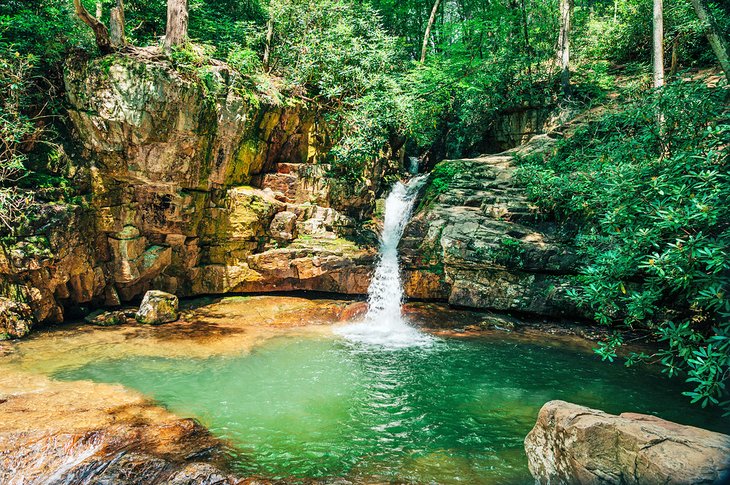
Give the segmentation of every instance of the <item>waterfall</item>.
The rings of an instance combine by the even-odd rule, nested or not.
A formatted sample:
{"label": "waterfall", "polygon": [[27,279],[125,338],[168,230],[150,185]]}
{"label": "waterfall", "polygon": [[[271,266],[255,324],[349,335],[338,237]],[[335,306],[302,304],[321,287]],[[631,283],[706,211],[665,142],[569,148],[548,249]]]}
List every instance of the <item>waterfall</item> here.
{"label": "waterfall", "polygon": [[408,170],[411,175],[417,175],[419,171],[419,166],[420,160],[416,157],[410,157],[409,160],[409,165]]}
{"label": "waterfall", "polygon": [[405,184],[401,182],[396,183],[385,201],[384,223],[380,242],[379,259],[368,290],[368,311],[363,321],[343,327],[338,331],[348,339],[366,343],[399,347],[404,346],[421,345],[428,342],[432,339],[411,326],[404,320],[401,310],[403,291],[398,256],[398,246],[406,225],[410,219],[415,201],[419,191],[427,179],[427,174],[413,178]]}

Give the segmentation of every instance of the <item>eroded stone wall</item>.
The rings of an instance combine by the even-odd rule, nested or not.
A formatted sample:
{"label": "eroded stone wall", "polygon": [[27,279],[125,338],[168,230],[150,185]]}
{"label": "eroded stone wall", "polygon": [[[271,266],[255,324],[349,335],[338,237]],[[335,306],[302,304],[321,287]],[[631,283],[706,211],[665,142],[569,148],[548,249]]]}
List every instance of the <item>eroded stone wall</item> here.
{"label": "eroded stone wall", "polygon": [[[359,222],[344,213],[367,213],[374,204],[375,187],[369,189],[369,198],[341,198],[332,205],[324,155],[329,146],[328,136],[315,108],[293,100],[273,105],[245,88],[230,67],[216,63],[193,72],[175,67],[163,53],[151,48],[90,60],[69,61],[65,74],[70,117],[82,155],[75,162],[89,187],[84,204],[63,207],[68,215],[49,219],[56,222],[5,246],[0,262],[4,294],[30,303],[38,322],[60,322],[75,306],[92,305],[114,306],[139,297],[151,287],[183,296],[214,293],[310,289],[348,293],[365,293],[374,249],[353,243]],[[42,252],[31,247],[33,239],[42,239]]]}

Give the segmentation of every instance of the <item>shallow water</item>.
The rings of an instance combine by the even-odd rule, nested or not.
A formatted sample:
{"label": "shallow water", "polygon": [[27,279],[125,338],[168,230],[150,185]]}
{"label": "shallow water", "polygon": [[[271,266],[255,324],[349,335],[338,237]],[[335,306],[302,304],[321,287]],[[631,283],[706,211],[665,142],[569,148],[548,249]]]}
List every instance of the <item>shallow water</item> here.
{"label": "shallow water", "polygon": [[363,482],[384,481],[414,483],[532,483],[523,450],[523,439],[534,424],[539,407],[550,399],[563,399],[615,413],[626,411],[656,414],[664,418],[726,432],[730,425],[715,414],[690,407],[674,381],[666,381],[651,371],[603,363],[591,354],[505,339],[437,339],[432,346],[389,350],[321,336],[275,337],[246,355],[199,358],[168,358],[144,356],[94,361],[79,367],[56,371],[55,378],[120,383],[147,394],[179,415],[197,417],[217,435],[230,441],[233,467],[246,474],[275,478],[345,477]]}

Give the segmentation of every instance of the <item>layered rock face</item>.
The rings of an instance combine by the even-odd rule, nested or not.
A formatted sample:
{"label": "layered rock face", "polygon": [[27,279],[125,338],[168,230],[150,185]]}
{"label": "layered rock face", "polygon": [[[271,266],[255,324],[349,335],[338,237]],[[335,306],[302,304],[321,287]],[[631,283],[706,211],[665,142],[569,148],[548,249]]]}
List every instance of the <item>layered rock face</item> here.
{"label": "layered rock face", "polygon": [[[363,239],[360,224],[370,218],[388,160],[399,158],[394,152],[375,162],[362,187],[349,187],[328,177],[328,167],[322,160],[332,144],[318,113],[298,102],[274,104],[248,90],[224,63],[194,69],[177,67],[159,51],[151,47],[89,61],[77,60],[68,64],[65,77],[70,115],[81,152],[70,167],[86,195],[76,204],[50,204],[45,222],[0,251],[0,295],[28,303],[37,322],[58,322],[81,306],[114,306],[138,298],[151,288],[185,296],[239,292],[310,290],[355,294],[366,293],[376,253],[374,237]],[[564,294],[574,270],[575,257],[549,225],[536,224],[521,189],[513,181],[513,152],[488,157],[444,162],[435,169],[414,220],[408,226],[401,247],[407,297],[447,300],[454,305],[557,316],[577,313]],[[538,135],[525,149],[539,149],[550,140]]]}
{"label": "layered rock face", "polygon": [[540,411],[536,425],[526,438],[525,444],[530,470],[538,483],[578,485],[601,484],[635,484],[639,485],[672,484],[722,484],[730,480],[730,436],[701,429],[669,422],[653,416],[629,413],[617,416],[562,401],[549,401]]}
{"label": "layered rock face", "polygon": [[[537,221],[525,197],[524,191],[514,180],[516,150],[475,159],[442,162],[435,169],[426,187],[418,210],[406,229],[401,245],[406,295],[416,298],[442,298],[454,305],[503,311],[517,311],[551,316],[574,315],[581,313],[565,295],[576,272],[576,254],[560,238],[555,227]],[[547,149],[553,142],[545,136],[538,136],[519,150],[523,152]]]}
{"label": "layered rock face", "polygon": [[32,327],[32,316],[30,307],[26,304],[14,301],[7,298],[0,298],[0,340],[11,338],[17,338],[22,337],[28,334]]}
{"label": "layered rock face", "polygon": [[486,135],[481,145],[483,152],[492,153],[499,151],[508,150],[528,142],[533,136],[543,133],[558,122],[556,113],[548,107],[516,107],[498,114]]}
{"label": "layered rock face", "polygon": [[96,300],[114,301],[115,294],[111,293],[107,283],[108,277],[103,267],[98,264],[94,244],[96,239],[94,212],[85,204],[74,205],[50,204],[45,207],[46,212],[37,224],[25,235],[0,245],[0,295],[26,303],[32,311],[31,321],[40,322],[60,322],[64,316],[64,303],[73,302],[74,306],[86,304]]}
{"label": "layered rock face", "polygon": [[[182,296],[215,293],[308,289],[348,293],[365,293],[374,251],[351,242],[358,223],[346,213],[363,215],[372,209],[376,187],[365,188],[350,199],[339,196],[333,205],[322,155],[328,148],[327,133],[315,112],[298,103],[271,105],[245,89],[227,65],[215,64],[189,72],[175,66],[156,49],[137,49],[133,53],[68,64],[65,77],[70,116],[83,150],[75,169],[88,184],[88,199],[71,210],[65,222],[42,228],[5,250],[0,257],[3,294],[29,302],[39,322],[57,322],[64,318],[64,310],[83,304],[112,306],[139,297],[152,287]],[[44,251],[29,251],[27,240],[41,237]]]}

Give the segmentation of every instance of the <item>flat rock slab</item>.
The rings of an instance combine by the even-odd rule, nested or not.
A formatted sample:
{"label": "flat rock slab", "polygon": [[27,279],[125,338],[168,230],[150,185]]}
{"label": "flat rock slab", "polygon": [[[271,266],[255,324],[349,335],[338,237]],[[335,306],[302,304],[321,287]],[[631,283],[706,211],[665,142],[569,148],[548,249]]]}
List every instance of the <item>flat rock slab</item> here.
{"label": "flat rock slab", "polygon": [[539,484],[635,484],[639,485],[670,484],[721,484],[730,481],[730,436],[694,427],[682,425],[648,415],[625,413],[618,416],[563,401],[551,401],[542,406],[535,426],[525,439],[525,447],[531,472]]}

